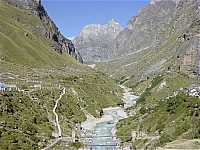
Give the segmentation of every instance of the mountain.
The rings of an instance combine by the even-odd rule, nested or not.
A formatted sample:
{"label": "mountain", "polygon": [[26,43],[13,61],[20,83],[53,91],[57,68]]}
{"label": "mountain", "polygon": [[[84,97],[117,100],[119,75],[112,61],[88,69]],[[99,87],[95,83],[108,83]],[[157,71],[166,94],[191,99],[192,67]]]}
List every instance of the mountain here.
{"label": "mountain", "polygon": [[[104,62],[98,64],[97,67],[108,73],[112,77],[120,80],[120,78],[132,78],[133,75],[136,82],[142,76],[145,78],[154,74],[165,71],[177,71],[186,74],[191,77],[197,77],[199,68],[198,44],[199,22],[198,6],[196,0],[190,1],[182,1],[178,2],[170,1],[158,1],[148,5],[139,11],[137,15],[131,18],[128,23],[126,28],[118,34],[118,35],[114,40],[111,51],[114,52],[110,59]],[[105,68],[104,66],[108,66]]]}
{"label": "mountain", "polygon": [[[88,115],[92,115],[96,118],[102,116],[102,109],[111,106],[116,106],[122,103],[120,99],[121,95],[121,90],[114,81],[107,77],[102,73],[96,71],[81,63],[81,58],[69,40],[64,38],[55,25],[49,17],[39,1],[27,0],[8,0],[4,1],[0,0],[0,5],[0,66],[1,70],[0,77],[1,86],[0,91],[0,150],[13,149],[22,149],[26,150],[35,149],[42,149],[51,143],[60,136],[59,130],[54,111],[58,114],[58,120],[61,130],[61,136],[71,136],[71,130],[80,130],[80,123],[85,121]],[[2,88],[2,85],[7,86]]]}
{"label": "mountain", "polygon": [[109,59],[112,54],[110,50],[112,46],[112,42],[114,38],[118,35],[119,32],[123,30],[123,29],[119,23],[115,20],[113,19],[106,24],[100,25],[102,24],[93,24],[85,26],[81,31],[80,34],[73,39],[73,42],[76,48],[80,53],[82,56],[84,61],[87,62],[93,62],[105,60]]}
{"label": "mountain", "polygon": [[[28,12],[33,14],[37,16],[45,25],[46,26],[47,26],[52,30],[48,30],[43,26],[37,26],[38,30],[40,30],[41,34],[47,38],[51,39],[54,42],[49,43],[49,44],[53,49],[59,53],[63,53],[64,50],[80,62],[83,63],[83,61],[79,53],[74,47],[73,43],[68,39],[65,38],[60,32],[54,23],[48,15],[46,11],[41,3],[41,0],[8,0],[6,1],[10,4],[12,4],[20,8],[28,10]],[[34,32],[35,28],[34,26],[29,25],[28,28]],[[16,20],[18,19],[16,18],[15,18]],[[15,17],[17,17],[16,15]]]}
{"label": "mountain", "polygon": [[[178,140],[179,148],[183,148],[182,142],[194,141],[186,149],[199,149],[199,142],[194,140],[200,138],[200,122],[199,97],[189,96],[198,93],[199,87],[199,38],[199,26],[198,1],[194,0],[188,1],[167,1],[153,0],[128,22],[127,26],[124,30],[114,19],[105,25],[95,25],[84,31],[78,43],[86,45],[85,49],[91,50],[91,54],[84,53],[83,59],[96,64],[96,71],[81,63],[82,60],[70,40],[64,38],[43,8],[39,0],[0,0],[0,7],[0,50],[1,54],[0,63],[1,70],[0,79],[1,83],[0,100],[0,149],[41,149],[53,142],[60,136],[71,137],[72,130],[80,131],[80,123],[85,121],[88,116],[101,117],[103,108],[123,105],[121,98],[123,93],[116,83],[123,84],[131,88],[135,95],[139,96],[134,106],[126,109],[129,117],[121,120],[117,123],[117,135],[127,136],[121,139],[121,145],[130,145],[139,149],[153,149],[169,145],[173,145],[172,141],[176,140],[175,147]],[[137,133],[137,140],[133,143],[131,138],[127,138],[133,133]],[[81,143],[69,143],[70,146],[80,147]],[[92,52],[93,49],[98,50],[97,54]],[[111,76],[106,78],[105,74]]]}
{"label": "mountain", "polygon": [[[95,69],[104,72],[118,83],[132,88],[132,92],[139,97],[136,101],[136,105],[126,109],[129,117],[118,122],[116,127],[118,136],[130,136],[136,133],[136,140],[134,143],[132,138],[121,138],[121,145],[134,147],[136,149],[155,149],[158,147],[164,147],[170,145],[178,149],[199,149],[200,147],[195,141],[200,138],[200,132],[199,123],[200,118],[199,105],[199,91],[200,87],[199,80],[200,65],[199,44],[199,26],[200,22],[198,5],[200,1],[194,0],[185,1],[177,0],[152,0],[148,5],[140,10],[137,15],[132,17],[127,24],[126,28],[119,33],[114,39],[111,47],[108,51],[112,52],[109,59],[94,63]],[[192,97],[192,91],[196,91],[197,95]],[[182,146],[183,140],[186,145]]]}
{"label": "mountain", "polygon": [[[150,3],[151,4],[156,4],[157,2],[164,1],[162,0],[151,0]],[[180,2],[182,0],[170,0],[176,3]]]}

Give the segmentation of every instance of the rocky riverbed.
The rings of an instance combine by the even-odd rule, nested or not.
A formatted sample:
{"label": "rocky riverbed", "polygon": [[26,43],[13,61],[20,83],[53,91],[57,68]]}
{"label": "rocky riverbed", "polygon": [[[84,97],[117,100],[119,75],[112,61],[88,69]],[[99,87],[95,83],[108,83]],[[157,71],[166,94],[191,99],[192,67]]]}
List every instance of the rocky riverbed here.
{"label": "rocky riverbed", "polygon": [[87,142],[85,149],[91,149],[91,148],[95,150],[111,150],[115,149],[117,150],[121,149],[119,147],[120,141],[114,137],[111,136],[114,136],[116,131],[115,128],[116,125],[119,120],[127,117],[127,115],[125,111],[125,108],[127,108],[135,104],[135,99],[138,97],[134,96],[132,92],[129,91],[132,90],[121,85],[119,86],[124,89],[122,100],[125,102],[124,108],[118,107],[111,107],[103,109],[104,115],[103,114],[102,118],[96,118],[91,115],[87,115],[87,120],[81,124],[81,127],[85,130],[85,134],[86,136],[90,136],[93,138]]}

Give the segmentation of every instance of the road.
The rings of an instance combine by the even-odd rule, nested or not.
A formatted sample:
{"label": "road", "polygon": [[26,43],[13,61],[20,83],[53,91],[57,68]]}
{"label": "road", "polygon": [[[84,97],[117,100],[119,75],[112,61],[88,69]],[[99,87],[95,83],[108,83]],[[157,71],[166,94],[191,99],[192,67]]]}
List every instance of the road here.
{"label": "road", "polygon": [[65,93],[66,88],[63,88],[63,90],[60,95],[60,96],[56,101],[55,105],[53,109],[53,112],[56,117],[56,125],[58,129],[59,137],[61,137],[62,133],[59,122],[59,119],[57,114],[56,111],[57,106],[59,101]]}
{"label": "road", "polygon": [[53,143],[52,143],[48,146],[40,150],[49,150],[55,145],[63,139],[61,138],[56,139]]}

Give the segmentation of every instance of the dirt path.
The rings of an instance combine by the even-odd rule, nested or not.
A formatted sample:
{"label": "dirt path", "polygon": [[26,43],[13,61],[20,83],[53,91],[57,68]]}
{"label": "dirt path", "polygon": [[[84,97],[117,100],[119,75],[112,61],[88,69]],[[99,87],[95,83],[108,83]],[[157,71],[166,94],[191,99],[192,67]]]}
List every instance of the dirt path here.
{"label": "dirt path", "polygon": [[67,88],[63,88],[63,90],[60,95],[60,96],[56,101],[54,108],[53,107],[53,112],[56,118],[56,125],[58,129],[58,134],[60,138],[62,134],[62,133],[59,122],[59,118],[56,112],[56,109],[59,101],[65,93],[65,89]]}

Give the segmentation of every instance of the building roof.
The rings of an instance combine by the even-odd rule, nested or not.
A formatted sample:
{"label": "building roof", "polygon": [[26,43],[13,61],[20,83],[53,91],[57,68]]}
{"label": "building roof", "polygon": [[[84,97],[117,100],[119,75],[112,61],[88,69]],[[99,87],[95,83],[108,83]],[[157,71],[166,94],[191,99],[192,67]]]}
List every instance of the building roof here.
{"label": "building roof", "polygon": [[0,83],[0,88],[5,88],[6,84],[5,86],[5,83]]}
{"label": "building roof", "polygon": [[16,88],[18,86],[15,84],[7,84],[6,87],[11,88]]}

